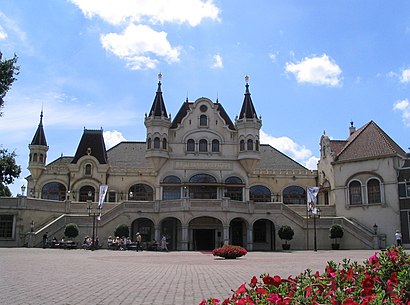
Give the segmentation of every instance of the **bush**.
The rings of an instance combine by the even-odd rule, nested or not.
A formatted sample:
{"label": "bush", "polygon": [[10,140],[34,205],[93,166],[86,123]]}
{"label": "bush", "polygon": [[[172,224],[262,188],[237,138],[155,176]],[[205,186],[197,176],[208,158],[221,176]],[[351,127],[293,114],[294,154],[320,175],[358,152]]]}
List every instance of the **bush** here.
{"label": "bush", "polygon": [[328,262],[324,273],[314,272],[309,269],[295,277],[290,276],[286,278],[265,274],[261,275],[259,279],[255,276],[247,283],[242,284],[231,297],[221,302],[217,299],[211,298],[202,301],[199,305],[260,304],[316,304],[329,305],[340,304],[345,305],[374,304],[397,304],[402,305],[409,304],[410,290],[410,255],[401,247],[392,247],[383,252],[375,254],[362,264],[344,259],[342,263]]}
{"label": "bush", "polygon": [[214,249],[212,252],[213,256],[217,256],[226,258],[227,259],[234,259],[238,257],[241,257],[247,254],[247,250],[240,246],[228,245],[222,246],[224,247]]}
{"label": "bush", "polygon": [[70,224],[67,224],[64,231],[64,235],[69,238],[74,238],[78,236],[79,234],[79,229],[77,225],[78,224],[72,223],[68,223]]}
{"label": "bush", "polygon": [[279,234],[280,239],[285,240],[285,244],[287,244],[287,241],[289,241],[293,239],[294,233],[293,229],[289,226],[288,225],[284,225],[280,227],[278,231],[278,236]]}
{"label": "bush", "polygon": [[128,226],[124,224],[121,224],[117,226],[114,232],[114,235],[120,237],[129,237],[129,228]]}
{"label": "bush", "polygon": [[338,238],[342,238],[344,234],[344,231],[342,226],[338,224],[335,224],[331,226],[329,230],[329,236],[331,239],[335,239],[335,243],[338,243]]}

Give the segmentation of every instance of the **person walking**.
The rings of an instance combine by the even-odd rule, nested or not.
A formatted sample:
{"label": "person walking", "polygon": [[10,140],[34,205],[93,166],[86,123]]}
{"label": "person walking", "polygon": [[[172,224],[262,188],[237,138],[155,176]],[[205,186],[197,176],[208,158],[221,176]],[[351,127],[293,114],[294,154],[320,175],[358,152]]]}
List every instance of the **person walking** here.
{"label": "person walking", "polygon": [[42,239],[43,247],[44,248],[46,248],[48,243],[48,232],[45,232]]}
{"label": "person walking", "polygon": [[395,234],[396,244],[398,246],[402,246],[402,236],[400,232],[398,231],[400,230],[396,230]]}
{"label": "person walking", "polygon": [[168,253],[167,242],[165,234],[163,236],[162,234],[161,245],[161,250],[163,251],[167,251]]}
{"label": "person walking", "polygon": [[136,251],[139,252],[137,251],[142,250],[141,244],[142,238],[139,232],[137,232],[136,235]]}

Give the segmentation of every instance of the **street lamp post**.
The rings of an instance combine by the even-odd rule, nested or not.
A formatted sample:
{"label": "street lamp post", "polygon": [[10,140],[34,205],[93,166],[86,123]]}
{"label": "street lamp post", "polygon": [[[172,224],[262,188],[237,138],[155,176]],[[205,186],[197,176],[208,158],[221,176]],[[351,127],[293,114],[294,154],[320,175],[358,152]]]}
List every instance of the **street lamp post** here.
{"label": "street lamp post", "polygon": [[316,253],[317,249],[317,237],[316,220],[318,218],[320,218],[320,214],[321,212],[319,208],[315,206],[309,209],[309,217],[312,218],[313,218],[314,239],[314,250]]}
{"label": "street lamp post", "polygon": [[95,248],[96,228],[96,214],[100,214],[101,210],[100,208],[97,208],[97,213],[94,210],[93,212],[92,203],[92,193],[90,190],[88,193],[88,201],[87,199],[88,204],[87,208],[88,214],[88,216],[93,216],[92,235],[92,239],[91,250],[94,251],[96,247]]}
{"label": "street lamp post", "polygon": [[21,196],[24,196],[25,190],[26,190],[26,186],[24,185],[22,185],[21,188]]}

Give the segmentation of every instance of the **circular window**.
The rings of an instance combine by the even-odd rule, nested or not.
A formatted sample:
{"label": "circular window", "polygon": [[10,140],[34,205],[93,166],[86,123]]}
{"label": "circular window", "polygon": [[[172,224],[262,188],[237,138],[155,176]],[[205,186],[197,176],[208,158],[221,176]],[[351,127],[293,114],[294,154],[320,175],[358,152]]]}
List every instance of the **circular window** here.
{"label": "circular window", "polygon": [[206,112],[208,108],[207,107],[206,105],[201,105],[200,108],[201,113],[202,112]]}

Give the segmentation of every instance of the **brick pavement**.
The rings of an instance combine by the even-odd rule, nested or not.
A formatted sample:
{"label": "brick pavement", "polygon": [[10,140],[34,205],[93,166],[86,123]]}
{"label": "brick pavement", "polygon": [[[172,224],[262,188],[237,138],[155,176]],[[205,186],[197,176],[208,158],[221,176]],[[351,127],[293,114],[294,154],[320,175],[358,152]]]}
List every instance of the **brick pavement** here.
{"label": "brick pavement", "polygon": [[332,260],[339,262],[345,257],[355,261],[362,262],[373,254],[374,250],[332,251],[251,252],[244,257],[236,260],[225,260],[213,257],[211,253],[191,252],[142,252],[99,250],[98,251],[76,250],[14,248],[0,248],[0,304],[46,305],[50,304],[73,305],[120,305],[136,304],[140,305],[163,304],[198,304],[203,298],[214,297],[222,299],[229,297],[231,289],[236,289],[243,283],[249,281],[253,275],[258,276],[263,273],[285,276],[296,275],[308,268],[323,271],[327,261]]}

